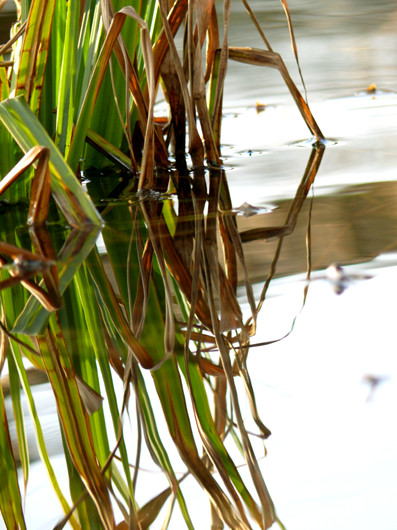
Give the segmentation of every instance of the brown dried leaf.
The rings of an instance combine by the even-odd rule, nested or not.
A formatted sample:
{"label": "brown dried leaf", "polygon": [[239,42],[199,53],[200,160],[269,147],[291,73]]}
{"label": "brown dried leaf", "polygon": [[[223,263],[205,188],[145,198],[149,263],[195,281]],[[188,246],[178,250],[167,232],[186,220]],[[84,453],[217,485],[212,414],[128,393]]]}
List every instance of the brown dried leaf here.
{"label": "brown dried leaf", "polygon": [[289,8],[287,0],[280,0],[285,12],[288,24],[289,31],[292,48],[295,58],[302,83],[305,94],[306,103],[307,101],[307,94],[306,87],[301,69],[298,55],[298,51],[295,38],[293,26]]}
{"label": "brown dried leaf", "polygon": [[187,0],[178,0],[173,4],[172,8],[167,17],[170,33],[167,32],[163,29],[153,46],[154,70],[156,82],[158,82],[160,70],[165,56],[169,49],[169,34],[173,37],[175,36],[180,26],[184,20],[187,12],[188,4]]}
{"label": "brown dried leaf", "polygon": [[169,497],[171,493],[171,488],[166,488],[162,492],[152,499],[141,508],[138,510],[137,517],[138,523],[141,529],[144,530],[150,527],[150,526],[155,520],[158,516],[165,503]]}
{"label": "brown dried leaf", "polygon": [[[223,241],[231,243],[227,247],[226,255],[230,254],[233,249],[239,260],[244,274],[244,280],[247,296],[251,311],[253,322],[256,322],[256,309],[254,296],[251,282],[245,260],[244,251],[242,245],[242,240],[237,228],[235,220],[235,216],[222,216],[219,223]],[[233,274],[232,278],[235,278],[235,283],[232,283],[235,292],[237,285],[237,267],[235,266],[232,272]],[[225,259],[228,266],[229,264],[230,259]],[[228,271],[228,277],[230,274],[229,269]]]}
{"label": "brown dried leaf", "polygon": [[76,374],[76,381],[83,403],[88,414],[91,415],[98,410],[101,406],[104,398],[84,381],[81,377]]}
{"label": "brown dried leaf", "polygon": [[242,0],[243,4],[245,7],[255,26],[258,32],[265,44],[267,49],[270,51],[273,51],[271,46],[264,33],[261,27],[259,22],[256,17],[248,3],[247,0]]}
{"label": "brown dried leaf", "polygon": [[316,136],[318,142],[322,142],[325,138],[315,120],[307,104],[303,98],[289,74],[287,69],[280,55],[271,51],[252,48],[242,48],[234,47],[229,49],[229,58],[237,61],[260,66],[268,66],[277,69],[282,76],[302,116],[313,135]]}
{"label": "brown dried leaf", "polygon": [[196,126],[194,109],[188,88],[187,81],[175,44],[172,31],[168,22],[167,16],[168,12],[166,1],[162,0],[159,2],[160,6],[160,11],[163,24],[163,29],[167,38],[169,50],[176,69],[186,110],[189,135],[189,151],[191,155],[194,166],[202,166],[204,161],[204,153],[201,139]]}
{"label": "brown dried leaf", "polygon": [[165,322],[164,341],[166,356],[171,355],[174,349],[175,335],[175,322],[173,312],[172,294],[166,269],[161,233],[160,224],[164,224],[162,216],[158,217],[157,208],[159,205],[157,201],[142,201],[142,212],[145,219],[149,234],[150,241],[156,256],[164,286],[165,294],[165,310],[166,308]]}
{"label": "brown dried leaf", "polygon": [[219,48],[219,35],[218,18],[215,5],[213,5],[209,22],[207,36],[208,40],[207,44],[206,65],[205,84],[209,80],[214,63],[216,50]]}

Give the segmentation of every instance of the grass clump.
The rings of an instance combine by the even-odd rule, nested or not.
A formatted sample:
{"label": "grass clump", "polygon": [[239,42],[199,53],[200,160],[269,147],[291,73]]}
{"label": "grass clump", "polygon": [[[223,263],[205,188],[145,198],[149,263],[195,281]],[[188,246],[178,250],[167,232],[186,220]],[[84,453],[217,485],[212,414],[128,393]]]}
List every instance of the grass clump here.
{"label": "grass clump", "polygon": [[[157,518],[166,502],[169,507],[163,527],[167,527],[176,501],[188,528],[193,527],[183,489],[184,476],[191,475],[209,496],[214,527],[267,528],[279,521],[242,416],[235,378],[242,377],[260,439],[266,439],[271,432],[260,420],[246,363],[258,311],[244,261],[243,246],[234,215],[223,215],[232,209],[220,151],[223,87],[229,59],[278,68],[318,143],[323,135],[280,58],[271,48],[247,3],[247,10],[264,37],[266,50],[231,48],[227,42],[231,3],[225,0],[223,14],[224,38],[219,42],[219,22],[215,2],[140,2],[139,9],[119,0],[33,0],[21,1],[12,39],[1,50],[12,57],[0,63],[0,147],[2,199],[10,205],[30,195],[28,220],[12,215],[1,225],[0,258],[0,370],[7,364],[8,382],[17,429],[18,453],[12,450],[3,392],[0,388],[0,420],[1,476],[7,477],[8,489],[0,488],[0,509],[7,527],[27,528],[15,459],[23,469],[23,485],[28,488],[30,463],[25,423],[21,407],[21,386],[27,396],[41,457],[66,517],[57,527],[68,521],[75,528],[146,528]],[[56,400],[70,482],[71,503],[57,481],[48,454],[25,361],[36,370],[45,374]],[[123,200],[115,209],[110,201],[98,210],[80,183],[93,165],[97,171],[110,163],[124,170]],[[136,500],[142,441],[170,484],[143,505]],[[179,477],[160,430],[147,381],[150,374],[171,439],[185,467],[185,475]],[[299,206],[306,195],[317,170],[320,156],[317,152],[309,164],[285,227],[278,227],[280,239],[293,230]],[[238,266],[242,268],[252,315],[245,323],[236,295]],[[127,445],[123,420],[134,399],[137,412],[136,447]],[[252,484],[245,482],[227,446],[231,433],[247,464]],[[99,199],[120,197],[119,184],[109,191],[105,178],[86,184]],[[167,121],[154,114],[160,85],[170,109]],[[100,253],[95,241],[102,227],[106,256]],[[179,52],[174,39],[183,32],[183,50]],[[172,202],[166,192],[173,191],[177,198]],[[282,3],[290,23],[288,4]],[[116,525],[115,504],[120,514]]]}

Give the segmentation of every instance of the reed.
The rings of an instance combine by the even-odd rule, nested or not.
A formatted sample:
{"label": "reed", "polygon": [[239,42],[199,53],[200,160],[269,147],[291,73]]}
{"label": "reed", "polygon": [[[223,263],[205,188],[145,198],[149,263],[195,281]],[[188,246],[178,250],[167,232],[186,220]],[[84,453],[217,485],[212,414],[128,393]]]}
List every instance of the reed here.
{"label": "reed", "polygon": [[[288,73],[280,56],[266,44],[266,50],[230,48],[227,41],[231,2],[224,0],[224,40],[219,42],[219,19],[214,1],[141,2],[138,9],[121,0],[22,0],[11,40],[0,51],[11,52],[11,59],[0,63],[0,128],[1,198],[8,204],[23,203],[17,214],[5,215],[0,227],[0,372],[7,364],[9,387],[17,427],[18,455],[12,450],[3,392],[0,387],[0,473],[9,487],[0,487],[0,509],[7,528],[26,528],[21,487],[28,491],[30,462],[25,424],[21,406],[21,386],[27,396],[41,457],[65,515],[57,529],[69,521],[73,528],[147,528],[169,503],[164,528],[168,525],[176,501],[188,528],[193,528],[183,484],[184,477],[190,474],[210,498],[214,527],[267,528],[280,522],[243,420],[235,380],[242,377],[260,440],[271,435],[259,416],[246,362],[258,312],[245,264],[242,241],[233,215],[226,176],[221,166],[220,146],[223,85],[229,58],[279,69],[318,144],[324,138],[306,103]],[[69,474],[71,503],[53,472],[24,359],[47,377],[56,400]],[[136,500],[143,442],[170,485],[143,504]],[[315,150],[293,208],[280,237],[293,230],[298,210],[317,170],[321,151]],[[108,165],[123,171],[122,189],[103,178],[91,179],[85,192],[80,181],[94,167],[97,173]],[[236,294],[238,265],[243,268],[252,317],[245,323]],[[137,411],[136,446],[127,445],[124,418],[134,405]],[[232,437],[244,457],[252,482],[244,480],[227,444]],[[168,438],[159,430],[149,378],[153,383],[168,430]],[[169,105],[169,117],[156,116],[155,103],[160,86]],[[186,469],[180,478],[168,444],[175,446]],[[106,249],[106,262],[95,243],[100,230]],[[111,197],[124,199],[116,208],[100,200]],[[184,33],[182,53],[174,43],[178,33]],[[290,26],[292,42],[296,50],[287,2],[282,1]],[[176,191],[178,208],[165,192]],[[22,466],[23,480],[18,482],[17,463]],[[260,27],[251,9],[245,4],[255,24]]]}

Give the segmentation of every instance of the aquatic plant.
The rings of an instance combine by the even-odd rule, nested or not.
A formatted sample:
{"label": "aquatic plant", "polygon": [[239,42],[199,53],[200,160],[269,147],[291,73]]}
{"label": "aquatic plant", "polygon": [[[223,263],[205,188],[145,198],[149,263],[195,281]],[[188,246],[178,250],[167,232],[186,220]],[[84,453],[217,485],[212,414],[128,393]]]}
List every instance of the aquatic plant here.
{"label": "aquatic plant", "polygon": [[[244,260],[244,253],[221,164],[220,142],[223,86],[229,58],[279,69],[312,133],[321,144],[322,134],[282,61],[263,35],[267,50],[230,48],[227,41],[231,2],[224,0],[224,42],[219,42],[218,16],[214,2],[141,2],[137,9],[120,0],[34,0],[21,2],[11,41],[2,47],[3,54],[11,50],[11,58],[0,64],[0,155],[2,176],[0,192],[5,205],[23,204],[21,208],[4,207],[0,247],[1,264],[0,371],[7,362],[9,387],[17,429],[18,451],[12,449],[3,391],[0,386],[0,473],[9,487],[0,486],[0,509],[7,527],[25,528],[23,502],[17,475],[17,458],[22,468],[24,489],[28,488],[30,459],[21,401],[21,385],[26,394],[42,460],[66,516],[57,529],[69,521],[74,528],[116,528],[115,505],[119,511],[117,528],[147,528],[170,502],[163,526],[167,526],[176,501],[188,528],[193,527],[183,489],[184,476],[191,475],[210,497],[214,527],[250,528],[254,524],[268,529],[278,518],[243,419],[235,379],[239,376],[244,383],[259,437],[264,440],[271,434],[259,416],[246,363],[250,339],[254,335],[257,309]],[[69,475],[71,504],[58,482],[49,457],[24,359],[47,376],[56,400]],[[170,484],[143,505],[136,500],[143,439],[152,457]],[[274,227],[280,239],[292,231],[300,208],[316,173],[322,150],[316,147],[284,227]],[[180,478],[158,426],[153,395],[147,384],[151,377],[170,436],[187,471]],[[127,445],[123,420],[134,398],[137,413],[136,448]],[[238,265],[242,270],[252,316],[245,322],[237,299]],[[244,458],[253,484],[243,479],[227,445],[232,437]],[[160,83],[171,112],[166,122],[155,115],[155,103]],[[119,171],[116,184],[95,176],[108,164]],[[175,41],[178,31],[183,31],[183,52],[179,52]],[[95,243],[101,229],[106,258]],[[256,26],[260,27],[249,6],[244,2]],[[288,4],[282,2],[290,23]],[[120,199],[115,209],[111,198]],[[247,240],[258,235],[244,234]]]}

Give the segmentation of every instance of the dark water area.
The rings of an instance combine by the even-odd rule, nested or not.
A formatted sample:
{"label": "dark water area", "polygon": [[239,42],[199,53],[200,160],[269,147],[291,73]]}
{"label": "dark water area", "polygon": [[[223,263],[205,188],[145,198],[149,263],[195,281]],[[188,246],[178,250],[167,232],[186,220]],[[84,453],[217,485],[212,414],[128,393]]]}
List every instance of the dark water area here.
{"label": "dark water area", "polygon": [[[259,318],[249,362],[261,417],[274,433],[266,443],[268,454],[263,460],[263,473],[280,517],[288,530],[394,530],[397,526],[394,497],[397,491],[397,427],[394,419],[397,394],[397,336],[395,331],[397,288],[397,8],[395,2],[339,0],[334,2],[290,0],[289,4],[305,83],[312,112],[328,141],[314,182],[297,216],[293,232],[284,237],[276,265],[274,259],[280,238],[252,240],[244,243],[245,258],[258,301],[269,274],[274,271]],[[225,85],[222,155],[240,233],[284,225],[313,151],[311,137],[278,71],[230,61]],[[298,87],[302,88],[291,47],[286,20],[278,0],[250,3],[274,50],[280,53]],[[230,45],[265,48],[242,4],[233,2],[229,40]],[[42,468],[32,466],[30,481],[35,485],[26,502],[30,514],[29,529],[49,528],[36,508],[43,493]],[[48,410],[48,395],[37,396],[47,408],[48,436],[56,420],[55,408]],[[209,528],[208,514],[198,502],[196,517],[199,528]],[[333,262],[343,266],[343,278],[335,282],[326,271]],[[51,511],[49,502],[47,519],[56,521],[60,510]],[[245,292],[241,289],[240,301],[245,308]],[[278,340],[267,347],[254,344]],[[258,454],[263,454],[263,445],[258,442]],[[247,404],[247,428],[251,428]],[[58,436],[56,428],[52,440]]]}

